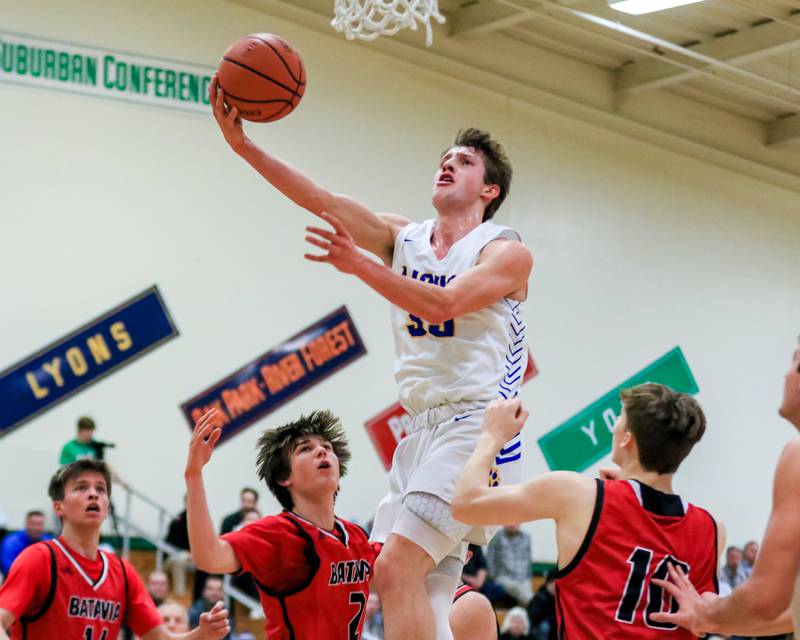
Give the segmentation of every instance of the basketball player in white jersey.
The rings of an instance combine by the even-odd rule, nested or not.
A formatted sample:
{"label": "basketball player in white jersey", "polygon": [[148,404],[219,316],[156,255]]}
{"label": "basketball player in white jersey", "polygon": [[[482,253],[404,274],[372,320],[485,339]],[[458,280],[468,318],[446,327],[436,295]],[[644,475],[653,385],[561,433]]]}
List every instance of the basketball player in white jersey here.
{"label": "basketball player in white jersey", "polygon": [[[698,635],[713,633],[758,636],[785,633],[795,630],[795,637],[800,637],[800,510],[800,438],[795,438],[785,446],[778,463],[774,479],[772,511],[759,555],[750,578],[734,590],[729,597],[720,598],[710,593],[698,594],[691,582],[691,571],[688,577],[681,571],[670,570],[671,582],[660,582],[677,600],[680,608],[676,614],[659,614],[656,620],[678,624]],[[778,413],[800,431],[800,347],[794,351],[791,367],[785,376],[783,399]]]}
{"label": "basketball player in white jersey", "polygon": [[[526,367],[527,351],[520,312],[533,259],[515,231],[490,221],[509,191],[512,169],[501,146],[483,131],[468,128],[441,157],[434,179],[432,198],[437,217],[419,224],[394,214],[376,214],[348,196],[333,194],[257,146],[245,136],[236,109],[227,110],[215,79],[210,88],[214,115],[229,146],[289,199],[331,224],[333,231],[309,226],[308,242],[326,251],[322,256],[306,255],[309,260],[329,263],[343,272],[353,274],[391,302],[400,401],[413,417],[411,432],[397,447],[390,477],[390,493],[377,508],[372,540],[385,544],[376,564],[374,582],[383,602],[386,640],[452,640],[448,617],[466,552],[465,540],[482,544],[490,538],[490,530],[467,526],[452,519],[450,504],[456,477],[473,450],[479,434],[483,408],[494,398],[516,396]],[[497,484],[518,480],[522,444],[518,436],[501,451],[489,482]],[[357,247],[375,254],[382,262],[369,259]]]}

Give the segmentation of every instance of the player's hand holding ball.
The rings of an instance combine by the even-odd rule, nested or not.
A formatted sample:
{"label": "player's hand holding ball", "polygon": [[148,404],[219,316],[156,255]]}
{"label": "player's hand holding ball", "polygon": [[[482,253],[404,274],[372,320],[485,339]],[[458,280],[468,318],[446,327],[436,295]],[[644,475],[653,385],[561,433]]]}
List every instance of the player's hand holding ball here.
{"label": "player's hand holding ball", "polygon": [[209,99],[212,106],[212,112],[220,128],[227,143],[237,152],[245,143],[246,137],[245,137],[241,119],[238,112],[238,107],[234,106],[229,108],[225,103],[225,95],[223,90],[219,86],[218,76],[215,74],[211,82],[209,89]]}
{"label": "player's hand holding ball", "polygon": [[521,430],[529,414],[527,410],[523,409],[520,400],[516,399],[496,399],[489,404],[485,412],[483,423],[483,433],[491,438],[498,445],[502,447],[517,435]]}

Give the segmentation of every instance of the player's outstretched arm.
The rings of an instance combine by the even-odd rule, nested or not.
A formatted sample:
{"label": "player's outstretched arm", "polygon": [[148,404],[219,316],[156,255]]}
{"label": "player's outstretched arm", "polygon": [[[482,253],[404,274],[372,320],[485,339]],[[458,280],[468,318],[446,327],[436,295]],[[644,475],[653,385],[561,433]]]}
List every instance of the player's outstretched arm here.
{"label": "player's outstretched arm", "polygon": [[15,618],[13,614],[7,610],[0,608],[0,640],[9,640],[9,635],[5,632],[11,627],[15,620]]}
{"label": "player's outstretched arm", "polygon": [[453,517],[466,524],[483,524],[502,525],[549,518],[560,521],[564,515],[574,511],[576,500],[583,500],[590,504],[594,498],[594,480],[575,473],[565,472],[556,472],[544,474],[521,485],[489,487],[488,482],[490,471],[501,448],[519,433],[528,415],[518,399],[492,401],[486,409],[482,432],[474,452],[462,470],[457,481],[452,506]]}
{"label": "player's outstretched arm", "polygon": [[682,572],[671,570],[671,582],[662,583],[678,601],[680,608],[676,614],[657,614],[653,619],[681,625],[695,633],[710,632],[725,634],[764,635],[791,630],[791,626],[776,629],[776,624],[785,623],[787,619],[784,615],[789,606],[800,566],[800,548],[797,544],[797,536],[800,531],[800,438],[786,445],[777,466],[773,491],[773,508],[761,549],[751,577],[728,597],[718,598],[712,594],[698,595],[691,583]]}
{"label": "player's outstretched arm", "polygon": [[461,274],[445,287],[405,277],[366,257],[358,251],[352,235],[335,215],[323,213],[321,217],[333,227],[333,231],[311,226],[307,228],[309,235],[305,237],[309,243],[326,251],[324,255],[305,254],[310,261],[329,263],[342,272],[355,275],[392,303],[429,322],[437,324],[487,307],[517,291],[525,290],[532,265],[532,255],[521,242],[506,240],[495,241],[486,246],[477,265]]}
{"label": "player's outstretched arm", "polygon": [[345,195],[332,193],[310,179],[300,171],[263,150],[245,135],[241,119],[236,108],[228,109],[225,104],[223,91],[218,89],[218,82],[215,74],[209,89],[209,96],[214,116],[226,140],[233,150],[246,161],[273,186],[298,205],[317,215],[324,211],[334,213],[351,234],[358,246],[375,254],[388,264],[391,260],[396,234],[408,221],[398,216],[389,214],[376,214],[364,205]]}
{"label": "player's outstretched arm", "polygon": [[187,633],[175,634],[168,631],[164,625],[160,625],[142,636],[142,640],[220,640],[230,633],[229,613],[222,602],[217,602],[209,612],[201,614],[199,626]]}
{"label": "player's outstretched arm", "polygon": [[214,425],[217,411],[213,409],[203,415],[197,422],[191,436],[185,475],[187,490],[186,505],[191,558],[198,567],[210,573],[231,573],[239,570],[241,566],[230,544],[217,536],[208,508],[202,474],[202,469],[209,461],[214,447],[222,433],[222,429]]}

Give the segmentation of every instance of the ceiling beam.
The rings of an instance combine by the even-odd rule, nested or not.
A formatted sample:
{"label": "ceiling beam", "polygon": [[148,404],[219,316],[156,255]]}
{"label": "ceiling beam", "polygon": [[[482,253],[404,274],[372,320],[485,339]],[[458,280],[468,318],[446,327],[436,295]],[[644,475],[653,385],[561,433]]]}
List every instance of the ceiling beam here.
{"label": "ceiling beam", "polygon": [[481,2],[467,6],[450,16],[448,22],[450,26],[449,36],[457,37],[473,36],[483,34],[513,26],[533,18],[531,14],[491,2]]}
{"label": "ceiling beam", "polygon": [[771,123],[767,127],[767,146],[774,146],[786,144],[792,142],[796,143],[800,141],[800,115],[793,115],[780,118]]}
{"label": "ceiling beam", "polygon": [[[449,33],[450,37],[459,37],[489,33],[511,27],[524,22],[536,19],[538,11],[541,7],[540,3],[535,1],[522,4],[509,0],[478,0],[454,13],[448,13]],[[586,0],[557,0],[558,4],[568,7],[580,5]]]}
{"label": "ceiling beam", "polygon": [[[770,22],[750,27],[745,31],[737,32],[687,48],[687,51],[701,54],[729,64],[741,64],[800,48],[800,38],[797,31],[783,23],[791,23],[800,29],[800,15],[793,15],[782,23]],[[622,93],[635,93],[660,88],[692,79],[701,76],[701,71],[684,70],[667,62],[651,59],[628,64],[620,70],[616,89]],[[664,58],[679,59],[685,63],[688,59],[675,52],[663,51]],[[696,61],[692,61],[691,65],[697,65],[699,70],[707,68]]]}

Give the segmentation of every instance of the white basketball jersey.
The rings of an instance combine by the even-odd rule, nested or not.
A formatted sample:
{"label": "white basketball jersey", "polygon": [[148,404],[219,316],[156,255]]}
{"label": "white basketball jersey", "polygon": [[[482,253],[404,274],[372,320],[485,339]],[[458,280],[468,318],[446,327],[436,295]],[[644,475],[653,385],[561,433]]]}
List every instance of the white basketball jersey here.
{"label": "white basketball jersey", "polygon": [[[527,365],[527,348],[525,338],[525,326],[521,318],[522,303],[505,298],[486,308],[434,326],[396,306],[392,306],[391,316],[396,348],[395,377],[399,387],[400,403],[413,415],[442,404],[467,402],[483,405],[498,397],[516,397]],[[399,232],[395,242],[392,269],[405,276],[444,287],[452,280],[475,265],[482,250],[490,241],[501,238],[520,240],[520,236],[510,228],[488,221],[482,223],[454,244],[441,261],[435,255],[430,242],[435,220],[428,220],[421,223],[410,223]]]}

